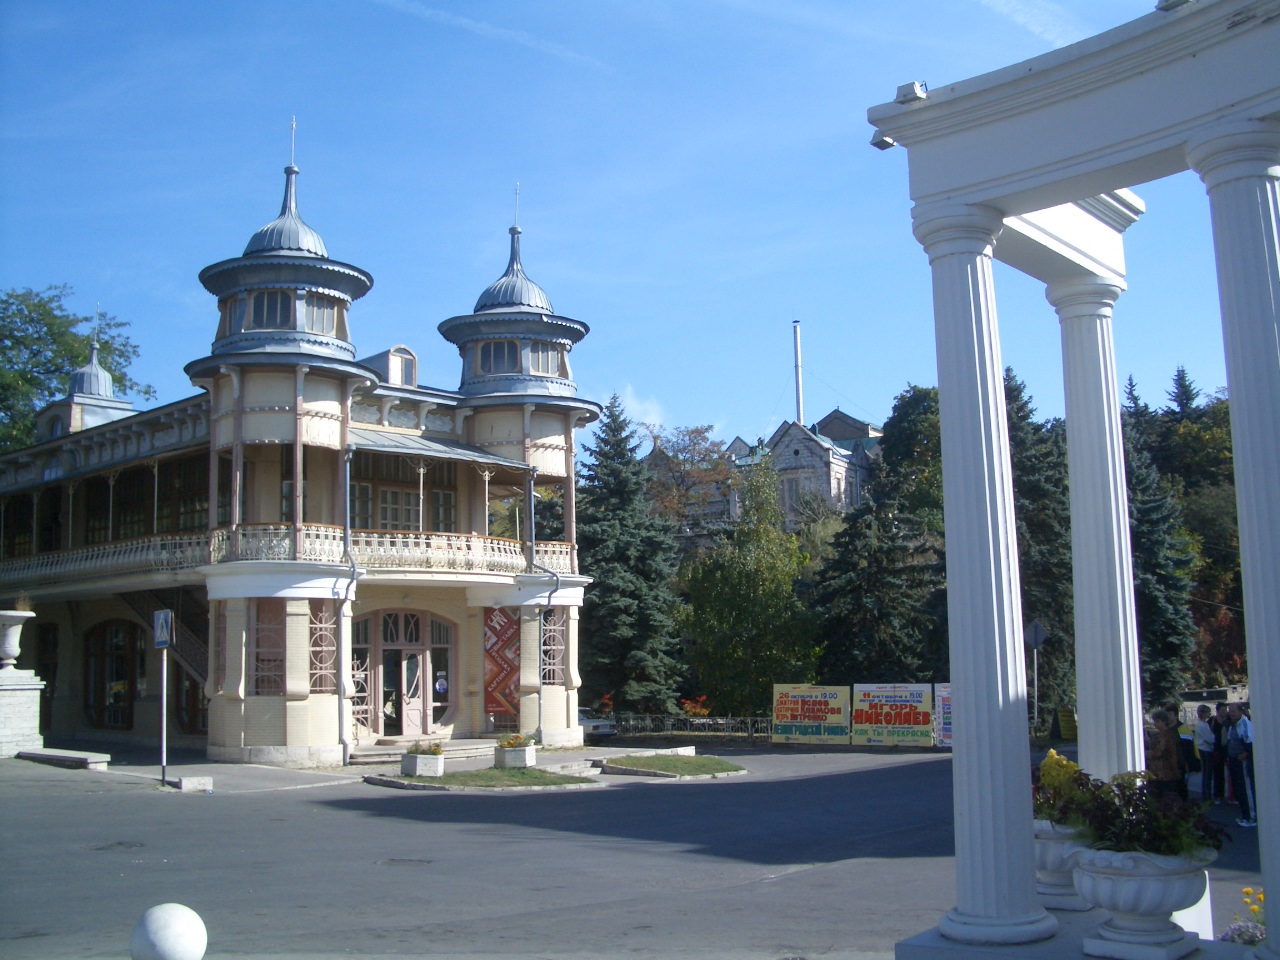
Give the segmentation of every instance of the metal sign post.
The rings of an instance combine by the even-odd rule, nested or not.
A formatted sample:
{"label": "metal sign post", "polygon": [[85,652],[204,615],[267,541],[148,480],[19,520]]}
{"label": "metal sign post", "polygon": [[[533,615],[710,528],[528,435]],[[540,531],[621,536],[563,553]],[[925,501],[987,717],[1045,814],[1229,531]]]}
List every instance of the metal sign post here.
{"label": "metal sign post", "polygon": [[155,610],[153,617],[153,629],[155,648],[161,651],[161,679],[160,745],[161,785],[167,786],[167,764],[168,662],[168,650],[172,637],[172,611],[168,609]]}
{"label": "metal sign post", "polygon": [[1033,709],[1033,728],[1038,724],[1039,716],[1038,693],[1038,650],[1049,637],[1047,630],[1037,621],[1033,621],[1026,632],[1026,642],[1033,652],[1033,674],[1034,678]]}

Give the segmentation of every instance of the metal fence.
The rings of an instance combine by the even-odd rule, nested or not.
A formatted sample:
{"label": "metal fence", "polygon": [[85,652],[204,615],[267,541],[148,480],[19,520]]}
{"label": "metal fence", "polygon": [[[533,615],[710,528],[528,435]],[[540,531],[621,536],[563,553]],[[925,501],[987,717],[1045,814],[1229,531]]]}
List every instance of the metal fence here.
{"label": "metal fence", "polygon": [[662,715],[647,715],[615,713],[611,718],[616,722],[619,735],[674,734],[726,738],[743,738],[770,737],[772,733],[772,719],[768,717],[706,717]]}

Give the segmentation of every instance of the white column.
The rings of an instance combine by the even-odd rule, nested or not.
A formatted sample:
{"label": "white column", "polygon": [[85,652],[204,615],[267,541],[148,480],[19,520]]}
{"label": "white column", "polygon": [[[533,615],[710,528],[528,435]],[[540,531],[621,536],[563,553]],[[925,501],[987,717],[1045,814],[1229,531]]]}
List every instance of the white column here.
{"label": "white column", "polygon": [[915,234],[928,254],[932,268],[942,437],[951,675],[953,694],[953,760],[957,904],[938,925],[944,937],[970,943],[1027,943],[1054,935],[1058,922],[1039,905],[1035,894],[1027,704],[1016,536],[1003,381],[991,268],[992,249],[1003,222],[998,211],[984,207],[949,205],[915,210]]}
{"label": "white column", "polygon": [[[1221,128],[1187,146],[1188,161],[1205,182],[1210,200],[1228,380],[1241,554],[1258,807],[1260,857],[1264,886],[1280,889],[1280,689],[1280,598],[1275,571],[1280,570],[1280,125],[1243,122]],[[1280,960],[1280,940],[1270,938],[1254,952],[1257,957]]]}
{"label": "white column", "polygon": [[1049,284],[1045,294],[1060,318],[1063,354],[1072,538],[1079,761],[1083,769],[1099,779],[1145,768],[1141,690],[1123,442],[1112,330],[1112,308],[1124,285],[1117,279],[1083,277]]}

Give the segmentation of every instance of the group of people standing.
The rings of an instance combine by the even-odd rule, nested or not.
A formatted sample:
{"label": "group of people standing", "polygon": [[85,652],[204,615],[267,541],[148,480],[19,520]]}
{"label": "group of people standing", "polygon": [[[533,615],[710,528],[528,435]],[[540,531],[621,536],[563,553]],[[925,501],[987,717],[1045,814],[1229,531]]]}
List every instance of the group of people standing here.
{"label": "group of people standing", "polygon": [[1148,781],[1154,791],[1176,794],[1184,799],[1188,798],[1187,775],[1199,771],[1201,799],[1205,802],[1226,802],[1228,778],[1233,799],[1239,806],[1237,825],[1246,828],[1256,827],[1256,804],[1253,761],[1253,737],[1251,721],[1242,704],[1218,702],[1214,711],[1207,703],[1198,707],[1194,729],[1179,722],[1177,705],[1157,710],[1152,714],[1155,735],[1148,749]]}

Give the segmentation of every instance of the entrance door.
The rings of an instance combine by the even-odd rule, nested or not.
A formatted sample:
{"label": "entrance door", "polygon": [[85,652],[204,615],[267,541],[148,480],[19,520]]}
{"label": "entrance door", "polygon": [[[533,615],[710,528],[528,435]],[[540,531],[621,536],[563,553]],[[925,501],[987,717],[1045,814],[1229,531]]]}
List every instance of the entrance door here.
{"label": "entrance door", "polygon": [[424,709],[422,682],[422,656],[418,651],[394,650],[384,650],[382,660],[382,702],[383,706],[382,729],[383,736],[414,736],[425,732],[423,723]]}

